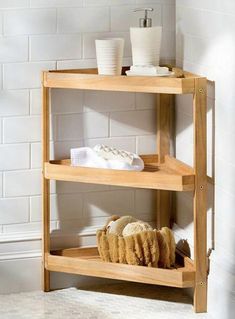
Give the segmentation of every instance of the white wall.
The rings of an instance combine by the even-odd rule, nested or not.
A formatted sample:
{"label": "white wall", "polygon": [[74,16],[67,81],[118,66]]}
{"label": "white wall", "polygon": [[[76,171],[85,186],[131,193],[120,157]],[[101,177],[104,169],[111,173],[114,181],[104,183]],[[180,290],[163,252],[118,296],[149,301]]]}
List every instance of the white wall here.
{"label": "white wall", "polygon": [[[41,108],[40,83],[40,70],[53,69],[92,67],[96,65],[94,45],[94,39],[106,36],[124,37],[126,41],[124,64],[130,64],[131,60],[129,37],[129,26],[138,25],[138,14],[132,12],[135,7],[144,5],[154,7],[153,24],[163,26],[163,43],[161,57],[163,61],[175,60],[175,0],[169,0],[37,0],[0,0],[0,224],[0,277],[8,283],[1,285],[0,292],[20,291],[40,288],[41,223],[41,186],[40,182],[41,170],[40,118]],[[151,95],[118,93],[68,91],[56,89],[52,96],[52,124],[51,145],[52,157],[61,158],[68,157],[70,148],[85,145],[93,146],[97,143],[103,143],[139,153],[153,153],[156,148],[154,103]],[[133,214],[151,222],[153,218],[153,198],[151,192],[102,186],[61,183],[52,183],[52,204],[51,225],[53,246],[75,246],[79,244],[94,244],[94,235],[96,228],[103,224],[108,215],[115,213]]]}
{"label": "white wall", "polygon": [[[213,84],[209,84],[208,115],[208,175],[212,173],[213,169],[212,160],[213,149],[212,145],[213,117],[213,108],[215,104],[214,116],[215,142],[215,238],[216,249],[211,256],[211,272],[209,278],[209,312],[216,318],[234,318],[235,308],[235,238],[234,217],[235,197],[234,193],[235,167],[233,162],[235,130],[234,126],[235,114],[234,95],[235,37],[235,2],[231,0],[203,0],[198,1],[186,0],[176,0],[176,42],[177,50],[176,57],[178,65],[183,66],[186,70],[205,75],[211,80],[215,80],[215,92],[213,92]],[[189,163],[193,162],[190,154],[192,147],[186,149],[184,145],[189,145],[192,138],[192,109],[187,107],[187,100],[191,101],[189,97],[178,99],[177,114],[177,128],[176,151],[178,157]],[[192,209],[188,196],[183,195],[178,198],[178,224],[185,233],[191,245],[192,243]],[[208,220],[211,221],[211,208],[208,207]],[[207,246],[211,245],[209,233]]]}

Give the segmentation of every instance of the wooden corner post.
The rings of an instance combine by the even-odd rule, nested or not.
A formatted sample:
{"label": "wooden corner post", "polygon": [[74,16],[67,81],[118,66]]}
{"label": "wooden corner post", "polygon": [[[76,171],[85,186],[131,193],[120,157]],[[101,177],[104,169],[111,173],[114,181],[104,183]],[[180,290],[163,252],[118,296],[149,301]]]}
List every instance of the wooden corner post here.
{"label": "wooden corner post", "polygon": [[49,88],[44,86],[44,71],[42,77],[42,225],[43,223],[42,235],[42,287],[45,292],[48,292],[50,289],[50,272],[46,269],[47,257],[50,252],[50,181],[45,178],[44,171],[44,163],[49,161],[49,137],[50,131],[49,133],[50,128],[49,119]]}
{"label": "wooden corner post", "polygon": [[[171,142],[173,135],[174,109],[174,95],[166,94],[158,94],[157,97],[157,153],[159,156],[159,164],[164,163],[165,159],[165,155],[169,155]],[[168,191],[158,190],[157,193],[157,212],[156,219],[157,229],[165,226],[171,227],[172,209],[172,192]]]}
{"label": "wooden corner post", "polygon": [[207,83],[206,78],[195,78],[195,90],[193,103],[194,108],[193,112],[194,132],[194,162],[195,180],[194,203],[194,253],[195,275],[194,302],[194,306],[195,312],[207,312],[207,148],[206,127],[207,105]]}

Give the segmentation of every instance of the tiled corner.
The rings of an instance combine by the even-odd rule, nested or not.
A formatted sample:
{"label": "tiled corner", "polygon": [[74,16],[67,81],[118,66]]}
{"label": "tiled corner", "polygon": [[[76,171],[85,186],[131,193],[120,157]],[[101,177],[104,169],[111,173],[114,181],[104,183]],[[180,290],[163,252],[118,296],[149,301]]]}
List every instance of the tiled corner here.
{"label": "tiled corner", "polygon": [[[93,68],[97,66],[94,40],[98,38],[121,37],[125,38],[125,44],[123,65],[131,65],[131,49],[129,31],[129,26],[137,26],[139,15],[132,10],[137,6],[146,5],[154,7],[153,24],[159,25],[163,24],[163,30],[170,41],[164,41],[162,59],[169,58],[168,48],[172,46],[172,35],[175,29],[172,19],[172,10],[173,0],[146,1],[142,0],[49,0],[0,0],[0,48],[0,136],[0,193],[4,226],[0,226],[0,232],[6,233],[25,232],[39,232],[41,228],[40,216],[41,194],[41,102],[41,70],[57,69]],[[54,89],[50,91],[52,96],[50,127],[51,131],[50,142],[50,158],[69,158],[71,148],[86,146],[92,147],[99,143],[105,144],[133,152],[150,153],[155,149],[155,97],[151,95],[120,92],[109,92]],[[135,213],[135,190],[117,188],[101,185],[70,183],[52,181],[51,185],[52,207],[52,230],[60,227],[68,229],[77,225],[102,225],[111,213]],[[143,218],[147,218],[149,209],[145,208]],[[142,214],[139,207],[138,216]]]}

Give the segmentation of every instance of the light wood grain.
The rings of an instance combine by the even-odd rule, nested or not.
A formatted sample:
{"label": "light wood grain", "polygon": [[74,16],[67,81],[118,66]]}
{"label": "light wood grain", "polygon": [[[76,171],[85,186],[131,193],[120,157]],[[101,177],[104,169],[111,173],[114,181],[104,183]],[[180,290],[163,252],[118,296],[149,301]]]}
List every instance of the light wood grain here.
{"label": "light wood grain", "polygon": [[[49,272],[54,271],[124,280],[178,287],[194,287],[194,307],[196,312],[205,312],[207,307],[207,269],[206,246],[206,183],[208,179],[206,175],[206,80],[196,75],[179,69],[175,69],[175,75],[169,78],[113,76],[103,76],[97,75],[97,69],[86,69],[82,70],[63,70],[44,72],[42,77],[43,89],[42,123],[43,167],[43,253],[43,291],[50,291],[50,283]],[[160,269],[101,262],[96,248],[74,249],[68,249],[50,253],[50,195],[49,179],[88,183],[157,189],[159,200],[157,218],[159,226],[166,225],[170,218],[171,204],[171,194],[165,190],[184,191],[194,191],[194,259],[194,263],[187,256],[181,256],[184,265],[175,269]],[[61,88],[135,92],[160,93],[158,111],[158,155],[148,155],[142,156],[145,163],[145,170],[141,172],[122,171],[77,167],[70,167],[70,160],[49,161],[49,88]],[[182,94],[185,93],[194,93],[194,169],[170,156],[170,139],[172,135],[173,113],[171,94]]]}
{"label": "light wood grain", "polygon": [[[165,157],[170,154],[170,145],[172,140],[173,132],[174,106],[174,99],[173,95],[165,94],[159,94],[157,102],[157,152],[159,156],[158,161],[162,165],[165,161]],[[173,199],[173,195],[171,192],[164,190],[160,190],[156,192],[157,209],[156,216],[156,220],[157,228],[159,229],[164,226],[170,227],[171,223],[172,215]],[[168,164],[166,167],[170,167]]]}
{"label": "light wood grain", "polygon": [[70,273],[115,279],[146,283],[152,284],[156,284],[174,287],[194,287],[194,271],[193,267],[179,266],[175,269],[167,269],[128,265],[124,264],[102,262],[99,257],[97,248],[92,247],[90,248],[77,248],[53,252],[53,254],[48,255],[47,264],[47,269],[51,271],[65,272]]}
{"label": "light wood grain", "polygon": [[207,148],[206,141],[206,133],[207,91],[207,86],[206,79],[202,78],[200,79],[195,79],[195,91],[193,104],[194,104],[193,112],[194,130],[194,159],[195,181],[194,204],[194,258],[196,274],[195,275],[194,304],[195,312],[205,312],[207,309],[207,238],[207,183],[206,152]]}
{"label": "light wood grain", "polygon": [[194,190],[194,174],[190,169],[186,174],[187,168],[183,175],[174,168],[172,168],[164,163],[162,164],[152,163],[148,162],[154,157],[151,154],[149,160],[147,156],[142,156],[146,164],[145,170],[141,172],[118,170],[81,167],[72,167],[70,164],[70,160],[50,161],[49,163],[45,163],[44,166],[45,177],[49,179],[68,181],[87,183],[91,183],[107,185],[142,188],[184,191],[190,191]]}
{"label": "light wood grain", "polygon": [[157,153],[159,157],[159,162],[162,163],[165,161],[165,155],[169,155],[170,153],[170,146],[172,135],[172,128],[174,112],[174,106],[173,95],[167,94],[160,94],[158,95],[157,106]]}
{"label": "light wood grain", "polygon": [[[42,247],[43,252],[42,257],[43,257],[42,264],[43,273],[42,276],[42,285],[44,291],[50,291],[50,276],[49,272],[45,267],[45,256],[50,250],[50,191],[50,184],[49,180],[45,178],[45,175],[43,171],[42,178],[42,222],[43,226]],[[43,86],[42,89],[42,151],[42,167],[44,167],[44,163],[49,161],[49,89]],[[45,73],[41,76],[44,77]]]}
{"label": "light wood grain", "polygon": [[189,174],[191,171],[191,174],[194,174],[194,169],[190,166],[179,160],[171,156],[167,155],[165,155],[165,157],[164,161],[166,166],[169,167],[174,170],[178,172],[183,175],[185,174]]}
{"label": "light wood grain", "polygon": [[120,76],[97,75],[95,69],[91,69],[89,72],[87,69],[85,74],[82,70],[73,71],[55,72],[46,72],[44,83],[44,86],[52,88],[67,88],[92,90],[119,91],[134,92],[157,93],[169,93],[174,94],[193,93],[194,89],[194,78],[188,77],[176,78],[178,77],[165,77],[141,76],[129,77],[124,75]]}

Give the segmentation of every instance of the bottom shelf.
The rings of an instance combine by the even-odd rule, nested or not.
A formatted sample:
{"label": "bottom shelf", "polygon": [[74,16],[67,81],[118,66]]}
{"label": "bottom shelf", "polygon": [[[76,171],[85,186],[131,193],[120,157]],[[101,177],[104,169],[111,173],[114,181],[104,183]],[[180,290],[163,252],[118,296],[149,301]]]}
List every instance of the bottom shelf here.
{"label": "bottom shelf", "polygon": [[129,281],[152,284],[184,288],[194,286],[195,274],[193,263],[191,259],[178,253],[176,257],[178,263],[175,268],[169,269],[155,268],[114,263],[102,262],[99,256],[97,247],[89,247],[87,248],[73,248],[54,251],[46,256],[46,269],[50,271],[69,273],[83,275],[106,278]]}

